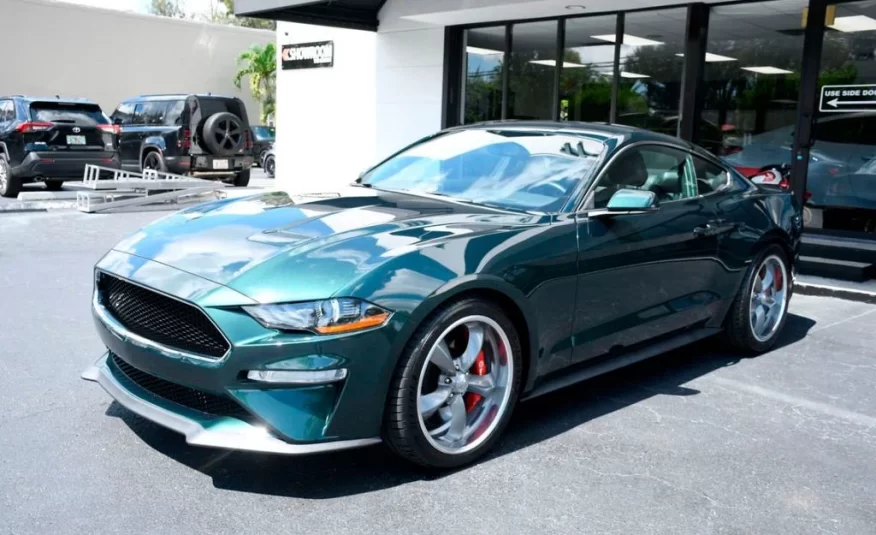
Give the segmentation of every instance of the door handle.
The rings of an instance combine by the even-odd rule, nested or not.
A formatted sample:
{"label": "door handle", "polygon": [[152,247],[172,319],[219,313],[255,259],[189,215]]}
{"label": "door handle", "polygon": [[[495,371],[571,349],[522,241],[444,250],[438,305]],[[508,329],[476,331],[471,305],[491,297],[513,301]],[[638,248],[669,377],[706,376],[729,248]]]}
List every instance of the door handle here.
{"label": "door handle", "polygon": [[710,223],[705,225],[698,226],[693,229],[693,234],[698,237],[702,237],[709,236],[715,233],[716,227]]}

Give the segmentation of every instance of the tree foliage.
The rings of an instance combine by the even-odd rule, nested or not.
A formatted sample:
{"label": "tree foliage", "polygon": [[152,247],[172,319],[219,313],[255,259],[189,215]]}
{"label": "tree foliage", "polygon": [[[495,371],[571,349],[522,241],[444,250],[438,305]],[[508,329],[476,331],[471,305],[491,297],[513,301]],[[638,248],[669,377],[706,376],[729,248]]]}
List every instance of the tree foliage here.
{"label": "tree foliage", "polygon": [[234,0],[211,0],[211,12],[209,18],[211,22],[238,26],[257,29],[276,30],[276,22],[272,20],[246,17],[239,17],[234,14]]}
{"label": "tree foliage", "polygon": [[175,18],[187,18],[187,15],[184,4],[179,0],[151,0],[148,9],[149,13],[154,15]]}
{"label": "tree foliage", "polygon": [[238,56],[238,70],[233,80],[236,87],[241,88],[243,79],[248,77],[251,94],[260,104],[260,116],[262,123],[266,124],[275,113],[276,101],[276,66],[277,62],[276,47],[272,42],[265,45],[253,45]]}

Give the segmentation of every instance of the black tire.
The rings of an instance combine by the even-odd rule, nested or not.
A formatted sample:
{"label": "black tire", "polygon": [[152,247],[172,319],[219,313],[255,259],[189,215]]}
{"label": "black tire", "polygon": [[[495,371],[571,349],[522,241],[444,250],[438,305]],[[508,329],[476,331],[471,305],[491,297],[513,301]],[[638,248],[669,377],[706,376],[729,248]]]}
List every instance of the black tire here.
{"label": "black tire", "polygon": [[242,171],[235,176],[232,183],[235,187],[247,187],[250,181],[251,171],[252,170],[249,169]]}
{"label": "black tire", "polygon": [[45,186],[48,191],[60,191],[63,185],[63,181],[59,180],[45,180]]}
{"label": "black tire", "polygon": [[[444,305],[423,322],[411,338],[398,362],[389,389],[383,424],[384,441],[396,454],[409,461],[428,468],[452,468],[471,463],[491,449],[501,435],[508,423],[518,400],[523,362],[519,336],[513,324],[498,306],[490,302],[472,298],[467,298]],[[464,453],[454,454],[442,452],[429,443],[420,424],[417,403],[420,378],[431,349],[447,328],[460,319],[474,315],[488,317],[497,323],[507,336],[513,361],[513,372],[509,378],[510,395],[504,412],[487,438],[475,448]]]}
{"label": "black tire", "polygon": [[229,156],[236,154],[244,145],[247,127],[240,118],[230,112],[221,112],[210,116],[204,122],[201,138],[205,148],[214,155]]}
{"label": "black tire", "polygon": [[269,178],[275,178],[275,157],[272,155],[266,158],[264,166],[264,170]]}
{"label": "black tire", "polygon": [[16,198],[21,190],[21,180],[12,174],[11,167],[8,163],[4,155],[0,155],[0,196],[11,198]]}
{"label": "black tire", "polygon": [[264,161],[265,161],[266,155],[268,151],[266,150],[262,150],[258,155],[256,159],[256,163],[258,166],[262,166]]}
{"label": "black tire", "polygon": [[144,155],[143,161],[141,167],[142,170],[151,169],[161,172],[166,172],[167,170],[163,156],[160,151],[152,150]]}
{"label": "black tire", "polygon": [[[793,292],[792,283],[792,270],[786,254],[779,245],[769,245],[754,260],[748,270],[726,319],[724,337],[732,346],[744,352],[758,354],[770,350],[775,344],[780,336],[787,318],[787,312],[790,299]],[[770,258],[777,258],[784,266],[786,277],[783,283],[785,285],[784,304],[784,309],[776,327],[768,338],[761,340],[756,337],[751,322],[751,293],[759,272],[765,261]]]}

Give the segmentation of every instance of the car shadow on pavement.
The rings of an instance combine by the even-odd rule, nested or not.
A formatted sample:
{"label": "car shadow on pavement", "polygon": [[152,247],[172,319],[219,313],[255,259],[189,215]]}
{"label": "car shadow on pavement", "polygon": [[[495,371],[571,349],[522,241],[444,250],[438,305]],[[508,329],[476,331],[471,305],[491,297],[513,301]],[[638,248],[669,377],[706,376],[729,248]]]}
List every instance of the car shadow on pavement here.
{"label": "car shadow on pavement", "polygon": [[[439,479],[453,472],[434,472],[415,467],[398,459],[385,446],[374,446],[357,450],[302,457],[295,457],[220,450],[189,446],[183,437],[143,419],[113,401],[106,414],[120,418],[149,446],[172,459],[211,477],[216,488],[245,492],[306,499],[328,499],[377,491],[413,482]],[[705,340],[695,344],[529,401],[520,405],[502,439],[482,462],[509,454],[526,447],[554,437],[585,423],[657,395],[692,396],[700,392],[682,385],[718,369],[736,364],[747,357],[736,353],[722,351],[714,340]],[[774,351],[803,339],[815,323],[812,319],[789,313],[786,326]]]}

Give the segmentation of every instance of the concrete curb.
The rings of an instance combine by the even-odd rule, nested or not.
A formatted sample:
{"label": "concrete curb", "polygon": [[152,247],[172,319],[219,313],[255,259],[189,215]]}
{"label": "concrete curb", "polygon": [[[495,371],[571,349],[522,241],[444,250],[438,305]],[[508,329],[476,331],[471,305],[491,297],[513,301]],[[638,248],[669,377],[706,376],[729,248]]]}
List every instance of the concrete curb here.
{"label": "concrete curb", "polygon": [[77,202],[73,201],[28,201],[26,202],[18,202],[0,205],[0,214],[7,213],[36,212],[44,212],[50,210],[75,208]]}
{"label": "concrete curb", "polygon": [[794,287],[794,292],[803,295],[830,297],[872,304],[876,304],[876,293],[861,290],[857,290],[817,284],[797,282]]}

